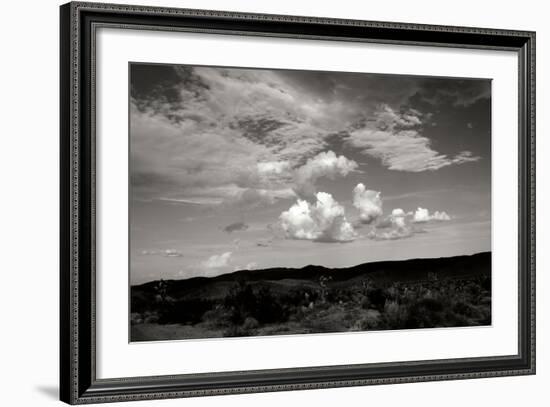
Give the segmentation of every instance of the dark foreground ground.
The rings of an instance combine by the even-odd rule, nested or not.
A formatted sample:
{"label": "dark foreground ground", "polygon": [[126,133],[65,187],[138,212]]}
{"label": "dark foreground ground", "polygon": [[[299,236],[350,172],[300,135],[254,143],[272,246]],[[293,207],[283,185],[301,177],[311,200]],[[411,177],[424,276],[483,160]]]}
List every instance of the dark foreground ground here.
{"label": "dark foreground ground", "polygon": [[339,269],[330,269],[319,266],[309,266],[299,269],[278,268],[252,271],[245,270],[210,278],[200,277],[183,280],[162,280],[131,287],[131,341],[173,340],[178,339],[336,332],[491,325],[491,252],[485,252],[469,256],[370,263]]}

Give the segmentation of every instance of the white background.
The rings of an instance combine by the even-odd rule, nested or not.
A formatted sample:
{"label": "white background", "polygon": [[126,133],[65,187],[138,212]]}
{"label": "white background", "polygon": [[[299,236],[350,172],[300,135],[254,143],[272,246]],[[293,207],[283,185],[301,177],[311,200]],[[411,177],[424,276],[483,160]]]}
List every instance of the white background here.
{"label": "white background", "polygon": [[[38,406],[57,403],[58,359],[58,65],[58,1],[10,2],[2,8],[1,40],[3,52],[0,67],[2,157],[0,161],[2,196],[0,205],[2,290],[0,294],[2,323],[0,354],[2,381],[0,399],[3,405],[27,405]],[[154,5],[160,5],[379,20],[537,30],[538,118],[538,245],[538,375],[533,377],[500,378],[445,382],[217,397],[184,400],[187,406],[326,405],[345,404],[448,406],[481,405],[545,405],[549,399],[550,361],[547,346],[549,330],[546,310],[550,308],[550,300],[542,294],[549,281],[544,272],[550,260],[547,253],[549,219],[543,208],[548,207],[550,195],[545,174],[549,173],[550,167],[542,158],[550,152],[549,140],[544,137],[550,123],[543,113],[548,110],[549,81],[544,74],[548,69],[550,28],[546,25],[548,13],[541,2],[465,1],[454,3],[421,1],[359,2],[351,0],[332,2],[278,0],[274,2],[206,0],[194,1],[157,1]],[[160,406],[181,405],[182,400],[147,402]],[[153,4],[134,0],[133,3]]]}

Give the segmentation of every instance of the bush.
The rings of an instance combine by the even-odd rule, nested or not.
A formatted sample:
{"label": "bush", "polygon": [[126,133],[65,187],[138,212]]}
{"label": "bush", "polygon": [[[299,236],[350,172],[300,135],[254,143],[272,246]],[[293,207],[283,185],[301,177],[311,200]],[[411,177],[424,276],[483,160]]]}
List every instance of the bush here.
{"label": "bush", "polygon": [[243,325],[243,329],[248,330],[250,330],[258,328],[259,324],[259,323],[255,318],[251,317],[247,317],[244,322]]}
{"label": "bush", "polygon": [[199,299],[184,299],[164,304],[159,313],[159,323],[165,324],[170,323],[195,324],[201,321],[203,314],[212,308],[213,304],[211,301]]}
{"label": "bush", "polygon": [[381,328],[381,320],[379,311],[369,310],[358,319],[352,328],[352,330],[376,330]]}
{"label": "bush", "polygon": [[140,324],[144,322],[142,317],[141,314],[140,314],[136,312],[132,312],[130,316],[130,321],[131,325],[133,325]]}
{"label": "bush", "polygon": [[232,289],[224,301],[225,306],[231,311],[231,321],[236,324],[243,324],[247,318],[252,317],[261,324],[279,322],[283,322],[288,320],[288,309],[281,302],[281,298],[274,296],[268,287],[262,287],[255,293],[251,285],[244,283],[240,283]]}
{"label": "bush", "polygon": [[386,296],[383,289],[381,288],[375,288],[367,291],[367,296],[370,303],[372,307],[381,311],[383,310],[386,302]]}
{"label": "bush", "polygon": [[444,320],[442,313],[444,306],[443,302],[439,299],[433,298],[423,298],[410,306],[408,310],[408,314],[406,318],[405,325],[406,328],[424,328],[444,326],[443,322]]}
{"label": "bush", "polygon": [[224,331],[223,336],[228,337],[238,337],[251,336],[252,332],[239,325],[234,325],[229,327]]}

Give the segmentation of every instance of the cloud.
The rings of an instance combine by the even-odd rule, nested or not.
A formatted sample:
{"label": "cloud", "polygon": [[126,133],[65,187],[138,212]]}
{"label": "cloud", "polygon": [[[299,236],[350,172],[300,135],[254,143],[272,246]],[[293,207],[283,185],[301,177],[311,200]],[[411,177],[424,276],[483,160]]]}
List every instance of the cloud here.
{"label": "cloud", "polygon": [[229,266],[231,260],[232,254],[232,252],[225,252],[225,253],[218,255],[214,255],[212,256],[202,263],[202,267],[210,269],[215,268],[221,268]]}
{"label": "cloud", "polygon": [[278,189],[246,188],[231,183],[223,186],[197,187],[192,187],[186,188],[186,194],[182,198],[178,193],[171,197],[161,197],[157,199],[159,200],[173,203],[205,206],[232,205],[241,207],[257,207],[272,204],[282,199],[292,199],[296,197],[294,190],[290,187]]}
{"label": "cloud", "polygon": [[430,216],[429,210],[424,208],[418,207],[413,216],[412,223],[425,223],[433,220],[438,221],[449,221],[451,218],[446,212],[442,211],[443,212],[436,211]]}
{"label": "cloud", "polygon": [[463,151],[452,157],[439,153],[432,148],[430,139],[422,135],[422,115],[416,111],[411,111],[404,113],[398,113],[386,105],[382,105],[380,109],[375,113],[373,121],[368,121],[361,127],[349,133],[347,143],[353,147],[361,149],[363,154],[372,156],[381,160],[382,164],[391,170],[412,172],[433,171],[451,165],[477,161],[481,158],[468,151]]}
{"label": "cloud", "polygon": [[290,162],[286,161],[271,161],[269,162],[261,162],[257,164],[258,173],[262,176],[268,178],[274,176],[279,176],[283,174],[288,174],[291,168]]}
{"label": "cloud", "polygon": [[407,238],[411,237],[414,233],[412,229],[408,228],[396,228],[388,231],[371,231],[368,236],[370,238],[374,240],[395,240]]}
{"label": "cloud", "polygon": [[422,223],[430,221],[430,217],[428,209],[423,208],[419,207],[415,212],[414,214],[413,221],[415,223]]}
{"label": "cloud", "polygon": [[491,80],[456,80],[452,81],[446,81],[445,85],[440,82],[436,81],[430,84],[426,83],[425,87],[419,91],[420,98],[425,102],[435,106],[440,106],[445,104],[449,104],[455,107],[468,107],[476,103],[481,100],[489,100],[491,97]]}
{"label": "cloud", "polygon": [[432,216],[432,220],[433,219],[437,221],[447,221],[451,220],[451,217],[445,212],[440,212],[436,211]]}
{"label": "cloud", "polygon": [[[349,107],[341,106],[341,101],[322,101],[299,88],[278,71],[195,67],[174,67],[175,75],[171,75],[170,83],[159,82],[157,92],[133,91],[144,87],[138,76],[132,78],[132,96],[130,110],[132,185],[134,195],[141,198],[163,198],[204,203],[226,201],[235,197],[221,193],[216,187],[232,184],[243,190],[256,190],[265,197],[272,197],[271,191],[279,191],[288,187],[293,177],[293,169],[299,167],[305,159],[326,149],[326,138],[345,127],[353,115]],[[196,188],[204,188],[205,194],[198,197],[193,193]],[[274,202],[266,198],[265,203]]]}
{"label": "cloud", "polygon": [[406,212],[400,208],[396,208],[392,210],[391,214],[384,219],[378,222],[368,235],[368,237],[374,240],[396,240],[411,237],[415,232],[407,222],[407,217],[412,216],[412,212]]}
{"label": "cloud", "polygon": [[316,193],[315,186],[316,181],[320,178],[325,177],[333,179],[339,176],[344,177],[353,171],[357,169],[358,165],[355,161],[348,159],[342,155],[338,156],[332,151],[326,151],[318,154],[314,157],[307,160],[305,164],[297,169],[295,174],[296,190],[297,194],[301,196],[308,197],[312,196]]}
{"label": "cloud", "polygon": [[183,257],[183,254],[177,250],[173,249],[166,249],[162,250],[143,250],[140,255],[156,255],[166,257]]}
{"label": "cloud", "polygon": [[392,221],[391,216],[388,216],[387,218],[381,219],[376,223],[375,227],[378,229],[384,229],[389,228],[393,225]]}
{"label": "cloud", "polygon": [[250,208],[269,205],[283,199],[294,199],[296,195],[293,189],[289,188],[273,189],[260,189],[248,188],[239,191],[230,196],[225,198],[225,203],[229,205],[235,205],[241,207],[250,207]]}
{"label": "cloud", "polygon": [[353,190],[353,205],[359,210],[361,223],[366,224],[370,224],[382,215],[382,206],[381,193],[373,190],[367,190],[363,184],[359,183]]}
{"label": "cloud", "polygon": [[224,227],[223,230],[228,233],[231,233],[237,231],[243,231],[248,229],[249,227],[249,225],[243,222],[235,222]]}
{"label": "cloud", "polygon": [[220,198],[210,197],[195,197],[177,198],[173,198],[161,197],[157,200],[164,201],[174,203],[182,204],[201,205],[219,205],[224,201]]}
{"label": "cloud", "polygon": [[288,210],[282,213],[279,218],[281,226],[287,238],[292,239],[308,240],[326,242],[346,242],[353,241],[357,236],[352,225],[346,220],[344,207],[334,200],[331,194],[324,192],[318,192],[316,195],[316,201],[314,205],[304,200],[300,199]]}
{"label": "cloud", "polygon": [[405,228],[406,226],[405,222],[405,218],[407,215],[404,211],[404,210],[400,208],[395,208],[397,209],[393,209],[390,218],[393,224],[398,228]]}
{"label": "cloud", "polygon": [[259,247],[269,247],[271,245],[271,241],[269,240],[265,241],[260,241],[256,242],[256,246]]}
{"label": "cloud", "polygon": [[236,265],[233,269],[234,271],[247,270],[253,270],[258,269],[258,264],[255,262],[250,262],[244,266]]}

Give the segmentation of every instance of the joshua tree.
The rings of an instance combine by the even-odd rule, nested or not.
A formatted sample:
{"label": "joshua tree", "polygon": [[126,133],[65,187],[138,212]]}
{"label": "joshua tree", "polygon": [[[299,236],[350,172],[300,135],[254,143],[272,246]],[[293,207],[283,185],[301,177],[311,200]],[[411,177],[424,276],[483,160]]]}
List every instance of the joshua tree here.
{"label": "joshua tree", "polygon": [[167,283],[162,279],[160,279],[160,281],[154,287],[157,294],[157,298],[159,299],[161,303],[165,304],[167,297]]}
{"label": "joshua tree", "polygon": [[323,275],[319,277],[320,293],[321,302],[326,302],[326,297],[328,293],[328,282],[332,280],[332,277],[327,277]]}

